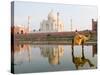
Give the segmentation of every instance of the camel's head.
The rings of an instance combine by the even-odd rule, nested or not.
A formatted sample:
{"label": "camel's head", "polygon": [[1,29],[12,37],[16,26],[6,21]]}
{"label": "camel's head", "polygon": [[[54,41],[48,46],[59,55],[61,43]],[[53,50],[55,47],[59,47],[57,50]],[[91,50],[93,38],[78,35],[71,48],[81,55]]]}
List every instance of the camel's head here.
{"label": "camel's head", "polygon": [[91,30],[90,32],[89,30],[88,33],[86,36],[88,40],[91,38],[92,34]]}

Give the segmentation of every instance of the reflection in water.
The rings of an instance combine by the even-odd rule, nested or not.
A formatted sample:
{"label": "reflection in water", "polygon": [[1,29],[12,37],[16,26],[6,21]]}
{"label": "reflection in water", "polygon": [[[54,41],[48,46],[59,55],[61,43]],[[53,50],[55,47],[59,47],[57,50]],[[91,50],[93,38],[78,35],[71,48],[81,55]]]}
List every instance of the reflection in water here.
{"label": "reflection in water", "polygon": [[82,45],[82,57],[75,57],[74,54],[74,48],[72,46],[72,60],[75,65],[76,69],[80,68],[78,67],[83,67],[87,62],[91,68],[92,66],[93,68],[94,64],[92,64],[92,62],[88,59],[85,57],[84,52],[84,47]]}
{"label": "reflection in water", "polygon": [[[14,63],[17,64],[15,63],[20,64],[24,61],[29,61],[30,63],[31,59],[31,50],[30,52],[31,48],[30,45],[24,44],[16,44],[14,47],[14,55],[15,59],[14,57]],[[28,55],[25,57],[23,57],[23,53],[24,54]]]}
{"label": "reflection in water", "polygon": [[[97,47],[96,43],[95,45],[90,45],[86,46],[83,48],[80,46],[79,46],[74,49],[73,49],[71,45],[39,45],[23,44],[15,44],[14,49],[13,51],[12,49],[12,57],[14,57],[14,64],[13,64],[15,69],[16,74],[17,73],[28,72],[39,72],[50,71],[65,70],[82,69],[86,69],[90,68],[88,69],[96,68],[97,64]],[[75,53],[78,53],[76,57]],[[79,53],[82,56],[78,56]],[[48,63],[50,64],[52,65],[48,65]],[[13,60],[11,61],[13,62]],[[21,66],[18,66],[19,65]],[[57,66],[54,66],[55,65]]]}
{"label": "reflection in water", "polygon": [[41,54],[43,57],[47,57],[50,64],[60,64],[60,57],[62,57],[64,53],[64,46],[60,45],[56,46],[41,46],[40,49],[41,50]]}
{"label": "reflection in water", "polygon": [[92,56],[94,57],[95,54],[96,56],[97,52],[97,44],[93,45],[92,46]]}

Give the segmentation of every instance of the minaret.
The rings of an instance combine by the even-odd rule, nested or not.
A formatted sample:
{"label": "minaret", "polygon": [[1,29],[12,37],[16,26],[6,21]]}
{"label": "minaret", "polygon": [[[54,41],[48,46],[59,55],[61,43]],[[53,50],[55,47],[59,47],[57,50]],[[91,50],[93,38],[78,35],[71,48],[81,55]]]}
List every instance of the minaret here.
{"label": "minaret", "polygon": [[30,16],[28,16],[28,34],[30,31]]}
{"label": "minaret", "polygon": [[57,33],[59,29],[59,12],[57,12]]}
{"label": "minaret", "polygon": [[70,24],[71,22],[70,26],[71,24],[71,32],[72,30],[72,19],[70,19]]}

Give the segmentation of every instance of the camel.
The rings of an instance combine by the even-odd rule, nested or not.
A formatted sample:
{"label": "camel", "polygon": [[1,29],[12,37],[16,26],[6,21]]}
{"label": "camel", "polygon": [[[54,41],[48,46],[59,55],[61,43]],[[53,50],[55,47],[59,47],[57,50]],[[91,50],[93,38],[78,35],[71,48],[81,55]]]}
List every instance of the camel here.
{"label": "camel", "polygon": [[72,47],[75,45],[82,45],[83,46],[85,42],[89,40],[91,37],[91,32],[89,32],[88,36],[86,36],[82,34],[81,34],[76,31],[75,34],[74,38],[72,40]]}
{"label": "camel", "polygon": [[[84,55],[84,43],[89,40],[91,36],[91,32],[90,31],[88,36],[86,36],[84,35],[79,33],[76,31],[74,38],[72,40],[72,60],[76,67],[77,70],[79,66],[84,66],[84,65],[87,61],[91,68],[92,67],[94,66],[89,59],[86,59]],[[74,47],[73,49],[74,45],[82,45],[82,57],[74,57]]]}

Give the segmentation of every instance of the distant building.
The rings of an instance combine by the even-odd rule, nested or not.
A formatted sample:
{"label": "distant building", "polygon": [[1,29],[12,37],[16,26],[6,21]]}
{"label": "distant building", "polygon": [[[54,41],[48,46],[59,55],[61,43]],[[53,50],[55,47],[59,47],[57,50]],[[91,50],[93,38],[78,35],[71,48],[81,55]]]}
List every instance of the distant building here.
{"label": "distant building", "polygon": [[14,33],[15,34],[25,34],[29,32],[29,29],[27,27],[21,26],[15,26],[13,27],[14,31],[13,29]]}
{"label": "distant building", "polygon": [[96,31],[97,33],[97,21],[94,21],[94,19],[92,19],[92,31]]}
{"label": "distant building", "polygon": [[64,31],[64,26],[63,22],[59,19],[59,13],[56,14],[58,15],[54,15],[52,10],[48,15],[48,19],[47,20],[43,20],[40,24],[40,32],[60,32]]}

